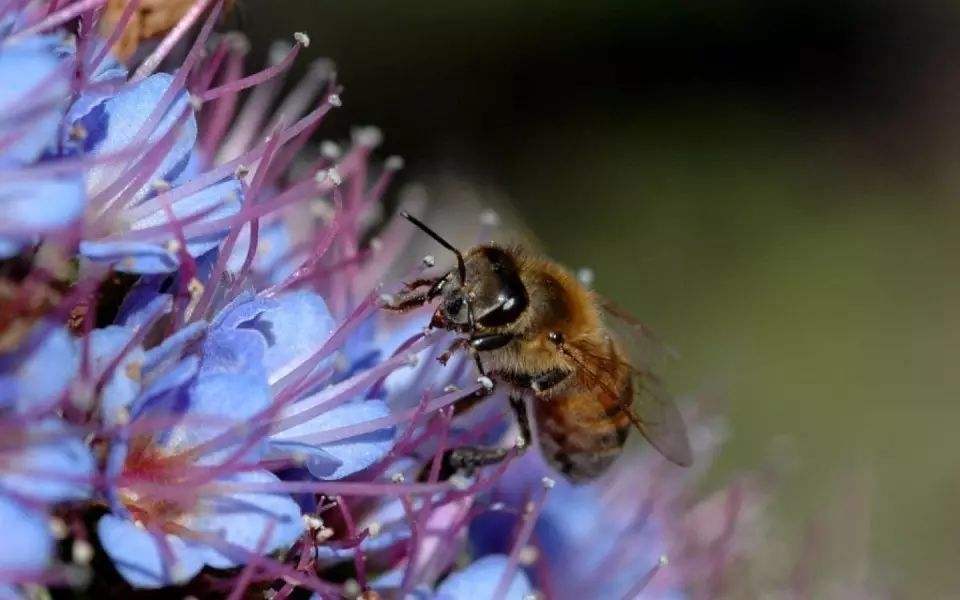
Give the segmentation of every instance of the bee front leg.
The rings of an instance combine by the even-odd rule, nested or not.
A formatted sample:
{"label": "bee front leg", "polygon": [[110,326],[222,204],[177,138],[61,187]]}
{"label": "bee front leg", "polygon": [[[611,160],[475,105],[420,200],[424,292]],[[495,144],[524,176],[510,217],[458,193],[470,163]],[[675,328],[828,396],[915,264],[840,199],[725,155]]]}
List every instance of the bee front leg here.
{"label": "bee front leg", "polygon": [[[504,448],[469,446],[462,446],[444,451],[440,471],[440,479],[445,480],[454,474],[459,472],[469,477],[473,475],[478,468],[499,463],[508,456],[509,451]],[[515,444],[516,456],[521,455],[531,445],[532,435],[526,402],[521,396],[511,395],[508,400],[517,422],[519,433]],[[425,466],[424,472],[429,471]]]}
{"label": "bee front leg", "polygon": [[[423,278],[404,284],[404,290],[395,295],[385,297],[381,308],[397,312],[404,312],[421,306],[434,299],[440,292],[445,277],[437,278]],[[424,288],[429,288],[424,291],[418,291]]]}

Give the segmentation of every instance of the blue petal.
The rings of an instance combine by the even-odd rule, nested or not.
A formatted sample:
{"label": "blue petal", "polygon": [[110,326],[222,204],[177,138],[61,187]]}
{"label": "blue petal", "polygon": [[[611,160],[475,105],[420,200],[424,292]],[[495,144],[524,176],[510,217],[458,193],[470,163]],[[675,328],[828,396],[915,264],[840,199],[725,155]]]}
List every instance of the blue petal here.
{"label": "blue petal", "polygon": [[[293,245],[289,230],[285,222],[278,218],[265,223],[261,222],[258,232],[258,241],[251,269],[256,273],[264,276],[269,284],[277,284],[284,280],[298,268],[299,264],[290,253]],[[244,262],[249,248],[250,238],[250,226],[244,226],[241,230],[227,264],[228,269],[233,273],[238,273]]]}
{"label": "blue petal", "polygon": [[[18,250],[23,245],[35,243],[37,236],[64,228],[82,216],[86,201],[86,196],[82,181],[79,176],[53,177],[41,180],[0,181],[0,212],[3,216],[2,237]],[[0,256],[8,256],[12,253],[9,250]]]}
{"label": "blue petal", "polygon": [[375,399],[361,402],[354,402],[337,407],[271,437],[271,445],[273,454],[288,455],[298,453],[306,454],[308,458],[306,466],[315,477],[322,479],[340,479],[363,469],[382,459],[394,445],[395,427],[389,427],[332,443],[317,445],[292,440],[291,438],[314,434],[390,416],[390,409],[384,402]]}
{"label": "blue petal", "polygon": [[[504,573],[508,562],[508,557],[504,555],[488,555],[475,561],[465,569],[452,573],[436,588],[436,600],[475,600],[479,598],[493,598],[501,577]],[[523,600],[532,590],[529,580],[523,570],[518,568],[514,574],[506,593],[503,597],[506,600]]]}
{"label": "blue petal", "polygon": [[97,532],[102,546],[126,581],[136,588],[157,588],[169,585],[185,583],[194,577],[203,567],[200,548],[188,544],[178,537],[167,534],[165,539],[173,558],[172,563],[166,560],[163,548],[155,536],[127,520],[108,514],[101,518],[97,526]]}
{"label": "blue petal", "polygon": [[32,36],[16,44],[5,44],[0,47],[0,139],[10,137],[16,141],[0,150],[0,163],[26,164],[35,161],[46,149],[54,144],[64,109],[69,99],[70,85],[72,73],[66,64],[57,57],[54,50],[59,41],[58,36]]}
{"label": "blue petal", "polygon": [[88,498],[92,492],[92,481],[95,469],[94,460],[86,444],[60,421],[48,420],[33,427],[28,433],[26,446],[9,449],[2,454],[2,461],[10,464],[9,471],[0,471],[0,487],[28,498],[49,503]]}
{"label": "blue petal", "polygon": [[[104,423],[113,425],[118,423],[117,419],[121,412],[130,408],[141,390],[141,373],[146,357],[144,350],[137,344],[122,357],[103,387],[100,400],[100,409]],[[110,367],[131,340],[136,332],[133,328],[120,326],[111,326],[106,328],[94,330],[90,335],[90,358],[93,375],[96,381],[101,378],[106,369]],[[82,348],[83,341],[78,341],[78,347]]]}
{"label": "blue petal", "polygon": [[335,322],[321,296],[308,290],[303,290],[276,297],[279,305],[269,310],[259,319],[250,325],[261,331],[265,336],[268,345],[264,360],[270,382],[274,383],[292,371],[304,361],[321,348],[335,328]]}
{"label": "blue petal", "polygon": [[93,261],[111,263],[118,270],[123,272],[141,274],[149,274],[170,273],[177,269],[179,262],[175,254],[163,247],[154,243],[134,241],[93,241],[85,240],[80,243],[80,254]]}
{"label": "blue petal", "polygon": [[[118,152],[129,146],[173,81],[173,75],[159,73],[125,87],[112,97],[88,111],[75,123],[86,129],[85,150],[97,154],[108,154]],[[148,183],[160,179],[171,181],[185,165],[196,140],[197,126],[195,116],[191,113],[179,131],[172,147],[164,157],[157,169],[147,178]],[[185,110],[192,111],[188,103],[188,94],[181,89],[144,145],[155,144],[170,130]],[[127,168],[128,163],[114,163],[95,166],[87,172],[87,190],[93,196],[105,189]],[[151,191],[149,183],[134,195],[133,201],[144,199]]]}
{"label": "blue petal", "polygon": [[161,293],[161,279],[167,279],[162,275],[141,277],[127,294],[120,306],[115,322],[117,324],[138,328],[153,319],[168,313],[172,308],[172,299],[169,294]]}
{"label": "blue petal", "polygon": [[189,402],[188,386],[194,379],[199,369],[199,360],[194,356],[188,356],[152,379],[145,387],[132,410],[132,416],[136,417],[148,412],[158,413],[166,417],[184,412]]}
{"label": "blue petal", "polygon": [[[241,425],[252,424],[252,418],[268,407],[272,398],[269,388],[262,377],[234,374],[216,374],[198,377],[189,392],[189,403],[183,416],[188,425],[174,428],[164,434],[162,443],[168,448],[180,450],[197,446],[231,430],[235,430]],[[263,443],[256,444],[249,450],[250,460],[257,461],[266,443],[266,432],[251,427],[235,434],[236,439],[220,448],[205,453],[198,461],[203,464],[214,464],[232,456],[237,446],[246,441],[250,436],[263,438]]]}
{"label": "blue petal", "polygon": [[0,406],[11,404],[20,413],[42,411],[55,407],[79,367],[79,359],[72,339],[64,328],[41,322],[34,329],[24,346],[31,349],[26,353],[0,359]]}
{"label": "blue petal", "polygon": [[[203,498],[188,527],[201,532],[213,533],[223,538],[226,543],[262,555],[289,548],[303,532],[304,526],[299,507],[290,496],[284,494],[262,493],[239,493],[226,496]],[[216,568],[229,568],[243,563],[240,556],[215,548],[204,548],[203,555],[206,564]],[[276,476],[267,471],[254,471],[236,474],[225,480],[233,483],[261,485],[281,482]],[[272,527],[264,545],[259,542]]]}
{"label": "blue petal", "polygon": [[168,337],[159,345],[147,351],[144,367],[145,372],[152,376],[155,370],[163,370],[163,366],[168,366],[180,360],[190,345],[201,339],[207,330],[207,323],[201,320],[190,324],[182,328],[172,335]]}
{"label": "blue petal", "polygon": [[220,329],[211,331],[205,340],[203,346],[201,369],[203,375],[220,373],[258,375],[266,382],[266,376],[263,366],[266,343],[262,336],[256,332],[248,330],[236,330]]}
{"label": "blue petal", "polygon": [[[181,220],[200,215],[195,223],[202,223],[226,218],[239,212],[242,202],[242,186],[238,180],[232,178],[208,187],[173,203],[170,207],[176,218]],[[200,235],[190,235],[192,223],[184,226],[188,252],[192,257],[197,257],[217,246],[228,233],[229,228],[225,227],[221,230]],[[131,224],[131,230],[139,230],[166,224],[170,222],[166,213],[161,206],[155,211]],[[172,231],[168,238],[175,239]]]}
{"label": "blue petal", "polygon": [[249,293],[241,293],[217,314],[211,322],[211,328],[234,329],[253,320],[261,314],[270,309],[278,306],[278,302],[272,299],[255,296]]}
{"label": "blue petal", "polygon": [[30,571],[39,571],[47,567],[52,557],[53,541],[46,515],[26,508],[10,499],[0,496],[0,521],[3,525],[3,534],[0,538],[0,572],[21,570]]}

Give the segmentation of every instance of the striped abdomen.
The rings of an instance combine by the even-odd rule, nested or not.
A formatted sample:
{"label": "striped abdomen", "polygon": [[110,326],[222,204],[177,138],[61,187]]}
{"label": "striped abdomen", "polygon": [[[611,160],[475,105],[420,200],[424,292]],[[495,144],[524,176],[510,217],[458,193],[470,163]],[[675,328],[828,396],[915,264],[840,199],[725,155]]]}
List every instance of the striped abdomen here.
{"label": "striped abdomen", "polygon": [[633,397],[632,386],[628,378],[619,398],[613,399],[600,390],[578,390],[545,399],[539,399],[534,403],[540,443],[543,454],[549,464],[573,481],[587,480],[599,476],[620,454],[632,424],[625,412],[620,409],[621,403],[629,405]]}

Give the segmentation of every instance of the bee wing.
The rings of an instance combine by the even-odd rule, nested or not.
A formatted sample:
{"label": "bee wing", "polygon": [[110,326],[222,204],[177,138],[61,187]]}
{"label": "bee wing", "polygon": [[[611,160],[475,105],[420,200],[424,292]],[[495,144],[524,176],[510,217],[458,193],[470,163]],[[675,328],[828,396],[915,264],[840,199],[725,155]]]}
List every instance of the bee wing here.
{"label": "bee wing", "polygon": [[598,305],[602,310],[602,315],[609,331],[617,331],[619,340],[626,344],[631,358],[631,362],[649,369],[655,366],[660,366],[668,360],[679,358],[676,350],[666,345],[650,327],[609,299],[598,294],[594,293]]}
{"label": "bee wing", "polygon": [[596,387],[611,398],[619,399],[619,395],[606,384],[602,374],[625,368],[629,371],[633,388],[633,403],[628,405],[621,403],[620,408],[652,446],[671,462],[681,466],[689,466],[692,462],[692,452],[683,418],[674,401],[659,378],[647,368],[616,358],[615,354],[599,352],[592,348],[575,346],[566,349],[567,356],[576,362],[584,376],[590,379]]}
{"label": "bee wing", "polygon": [[652,445],[667,459],[680,466],[688,466],[692,464],[692,453],[684,421],[680,412],[672,398],[663,387],[662,382],[652,374],[634,371],[634,406],[625,408],[630,419],[648,441]]}

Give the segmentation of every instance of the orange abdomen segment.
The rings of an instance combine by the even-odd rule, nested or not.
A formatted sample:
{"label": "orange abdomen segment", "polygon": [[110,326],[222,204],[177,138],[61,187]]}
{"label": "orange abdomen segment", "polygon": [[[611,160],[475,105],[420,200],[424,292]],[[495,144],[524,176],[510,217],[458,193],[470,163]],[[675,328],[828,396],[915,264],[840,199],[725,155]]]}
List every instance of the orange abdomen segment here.
{"label": "orange abdomen segment", "polygon": [[620,402],[633,400],[631,387],[628,382],[619,399],[612,400],[605,394],[590,390],[585,391],[579,390],[546,399],[538,399],[535,403],[535,412],[541,448],[548,463],[572,481],[581,481],[595,478],[608,468],[620,453],[632,425],[627,415],[619,408]]}

